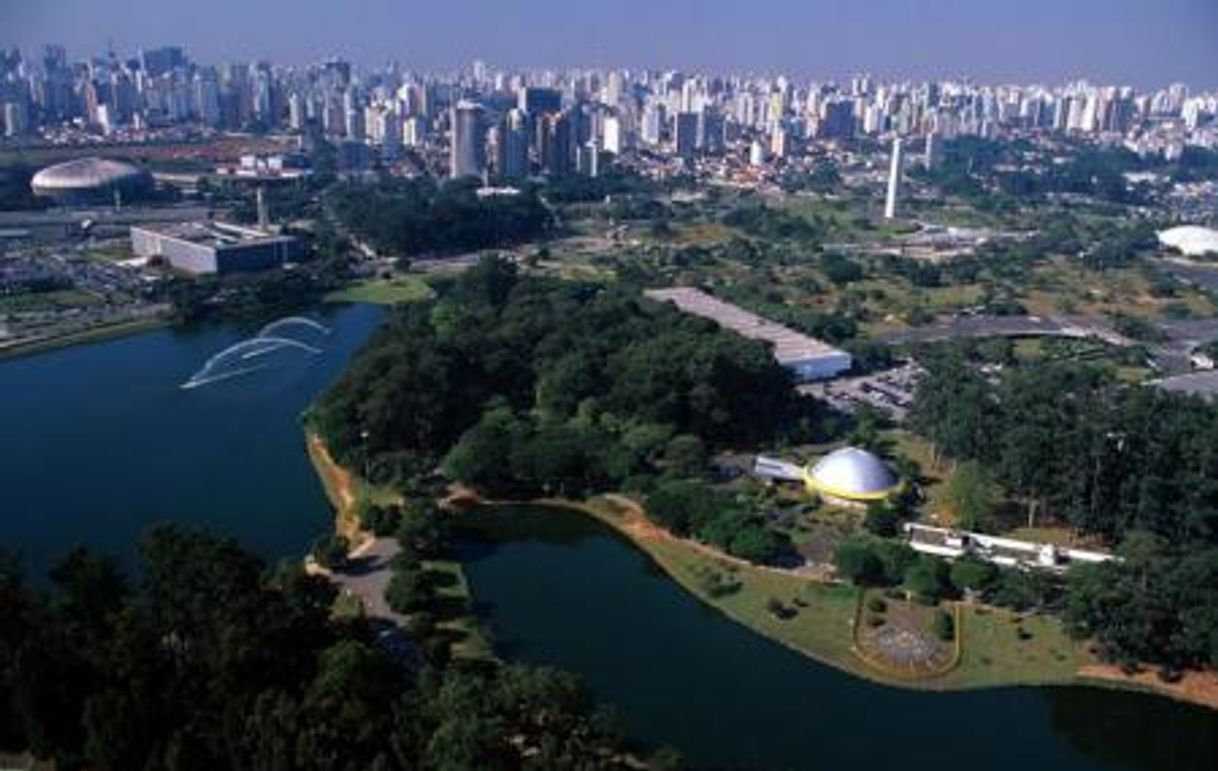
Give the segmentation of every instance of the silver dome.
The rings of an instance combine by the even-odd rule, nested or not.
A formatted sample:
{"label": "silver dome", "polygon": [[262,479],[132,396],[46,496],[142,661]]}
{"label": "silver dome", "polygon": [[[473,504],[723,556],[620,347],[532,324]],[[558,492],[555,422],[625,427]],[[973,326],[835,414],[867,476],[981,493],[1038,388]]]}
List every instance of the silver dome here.
{"label": "silver dome", "polygon": [[886,497],[898,487],[898,477],[875,455],[861,448],[847,447],[835,451],[823,457],[808,472],[807,480],[809,485],[828,496],[850,500],[877,500]]}
{"label": "silver dome", "polygon": [[101,191],[109,188],[142,182],[147,176],[146,172],[129,163],[101,158],[92,157],[71,160],[42,169],[32,177],[31,186],[35,194],[50,195],[78,192]]}

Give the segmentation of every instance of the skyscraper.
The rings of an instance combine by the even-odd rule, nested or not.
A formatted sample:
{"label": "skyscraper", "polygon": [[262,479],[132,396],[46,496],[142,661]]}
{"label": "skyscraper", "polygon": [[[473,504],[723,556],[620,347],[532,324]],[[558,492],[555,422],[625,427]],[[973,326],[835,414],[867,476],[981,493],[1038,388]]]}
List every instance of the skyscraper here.
{"label": "skyscraper", "polygon": [[698,114],[691,112],[679,112],[674,117],[674,142],[676,154],[687,161],[692,160],[697,144]]}
{"label": "skyscraper", "polygon": [[528,146],[529,142],[528,123],[526,114],[521,109],[513,109],[508,111],[500,127],[499,142],[497,149],[497,173],[502,177],[509,179],[521,178],[528,175]]}
{"label": "skyscraper", "polygon": [[902,168],[902,147],[901,140],[899,136],[893,138],[890,169],[888,181],[884,218],[891,219],[896,217],[897,202]]}
{"label": "skyscraper", "polygon": [[518,92],[518,108],[533,116],[549,113],[555,113],[561,110],[562,104],[562,93],[556,89],[535,87],[525,87]]}
{"label": "skyscraper", "polygon": [[452,110],[451,132],[450,177],[455,178],[470,176],[481,176],[485,170],[486,162],[485,139],[480,105],[463,99]]}
{"label": "skyscraper", "polygon": [[939,138],[938,133],[934,130],[927,132],[925,139],[924,164],[928,170],[933,170],[938,166],[940,161]]}
{"label": "skyscraper", "polygon": [[539,124],[539,153],[542,169],[547,173],[558,176],[569,174],[572,169],[575,151],[575,128],[568,111],[555,114],[548,114],[543,116]]}

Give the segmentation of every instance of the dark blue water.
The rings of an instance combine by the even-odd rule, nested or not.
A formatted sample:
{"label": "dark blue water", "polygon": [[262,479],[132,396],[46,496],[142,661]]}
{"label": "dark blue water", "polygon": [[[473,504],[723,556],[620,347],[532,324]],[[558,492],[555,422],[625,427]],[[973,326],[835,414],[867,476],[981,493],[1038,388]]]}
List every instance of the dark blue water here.
{"label": "dark blue water", "polygon": [[374,306],[346,306],[311,315],[333,328],[320,342],[322,355],[287,350],[249,361],[267,366],[252,374],[185,391],[178,387],[213,354],[257,330],[229,325],[213,325],[182,332],[165,329],[0,362],[0,543],[21,549],[31,576],[38,577],[71,545],[81,543],[130,558],[138,535],[152,522],[169,520],[201,525],[233,536],[269,559],[299,557],[332,520],[327,502],[308,462],[299,417],[315,395],[339,374],[350,356],[384,317]]}
{"label": "dark blue water", "polygon": [[1085,688],[1009,689],[943,693],[917,692],[876,685],[822,666],[763,638],[713,611],[665,578],[641,553],[608,529],[581,516],[516,510],[514,523],[483,523],[464,547],[464,561],[480,611],[491,627],[497,648],[507,657],[564,667],[582,674],[595,693],[615,706],[618,724],[631,736],[680,748],[689,759],[708,767],[775,769],[909,769],[970,767],[984,769],[1218,769],[1218,714],[1151,696]]}

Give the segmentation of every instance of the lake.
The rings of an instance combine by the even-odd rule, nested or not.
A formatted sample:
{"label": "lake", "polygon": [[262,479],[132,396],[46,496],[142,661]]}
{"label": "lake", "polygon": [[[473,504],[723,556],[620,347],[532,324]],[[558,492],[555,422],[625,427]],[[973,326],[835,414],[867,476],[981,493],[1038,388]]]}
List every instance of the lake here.
{"label": "lake", "polygon": [[479,612],[489,626],[497,649],[506,657],[567,668],[581,674],[596,694],[614,706],[618,723],[629,736],[680,748],[690,760],[707,767],[775,769],[918,769],[965,765],[988,769],[1218,769],[1218,713],[1151,696],[1090,688],[1017,688],[938,693],[896,689],[864,681],[819,664],[755,634],[701,603],[669,580],[648,558],[607,527],[577,513],[513,508],[512,513],[479,515],[477,528],[466,535],[462,556]]}
{"label": "lake", "polygon": [[[563,666],[583,675],[599,698],[612,705],[624,732],[653,744],[673,744],[703,766],[778,769],[914,769],[967,763],[983,769],[1218,769],[1218,714],[1153,697],[1089,689],[1012,689],[940,694],[890,689],[845,675],[773,644],[709,609],[662,576],[645,557],[604,527],[578,516],[526,513],[464,542],[462,550],[481,614],[491,626],[499,650],[508,657]],[[313,397],[339,374],[347,360],[385,315],[371,306],[344,306],[310,314],[332,328],[317,355],[287,349],[249,362],[268,365],[253,373],[189,390],[179,388],[210,356],[257,331],[231,325],[211,325],[184,331],[164,330],[0,361],[0,487],[4,491],[0,544],[20,549],[35,579],[72,545],[80,542],[131,560],[135,539],[153,521],[179,521],[231,535],[269,559],[297,559],[331,524],[331,512],[305,452],[299,417]]]}
{"label": "lake", "polygon": [[0,521],[0,543],[21,549],[30,577],[37,579],[72,545],[81,543],[131,560],[138,535],[152,522],[177,520],[231,535],[269,559],[300,558],[312,540],[329,529],[333,517],[307,457],[299,416],[317,393],[341,373],[352,352],[368,338],[385,314],[379,307],[355,305],[330,307],[310,315],[332,329],[328,336],[292,329],[291,335],[318,345],[322,354],[287,349],[246,360],[249,365],[266,365],[258,371],[188,390],[179,388],[209,357],[257,331],[258,326],[208,325],[183,331],[164,329],[0,361],[0,488],[4,494]]}

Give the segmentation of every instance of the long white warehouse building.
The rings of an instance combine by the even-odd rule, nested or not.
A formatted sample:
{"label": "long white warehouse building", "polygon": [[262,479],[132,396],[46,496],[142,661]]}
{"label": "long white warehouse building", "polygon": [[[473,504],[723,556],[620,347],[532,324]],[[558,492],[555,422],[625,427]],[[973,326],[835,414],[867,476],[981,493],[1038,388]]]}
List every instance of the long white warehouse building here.
{"label": "long white warehouse building", "polygon": [[853,363],[851,355],[826,343],[766,319],[694,288],[679,288],[646,290],[644,294],[651,299],[675,304],[681,311],[709,319],[723,327],[745,337],[771,343],[776,361],[790,369],[801,382],[832,378],[852,368]]}

